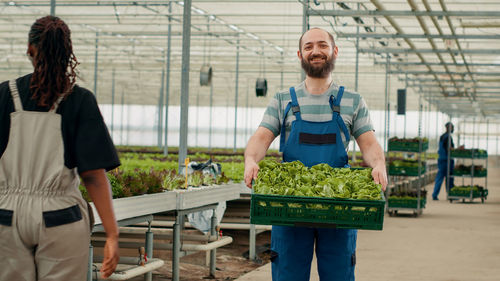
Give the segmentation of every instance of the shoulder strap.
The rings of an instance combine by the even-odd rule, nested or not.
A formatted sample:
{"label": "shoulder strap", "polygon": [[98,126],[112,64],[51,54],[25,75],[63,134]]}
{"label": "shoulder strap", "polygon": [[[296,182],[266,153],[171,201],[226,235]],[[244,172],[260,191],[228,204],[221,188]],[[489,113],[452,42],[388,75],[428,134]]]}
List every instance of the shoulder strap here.
{"label": "shoulder strap", "polygon": [[280,146],[279,151],[282,152],[283,152],[285,145],[286,127],[285,128],[286,122],[286,117],[292,106],[292,104],[293,103],[289,102],[285,110],[280,132]]}
{"label": "shoulder strap", "polygon": [[288,103],[286,108],[284,112],[283,118],[280,135],[280,152],[282,152],[284,148],[285,144],[286,128],[286,118],[288,114],[289,111],[292,110],[294,115],[295,115],[297,120],[301,120],[300,108],[298,102],[296,94],[294,87],[292,87],[288,90],[290,91],[291,101]]}
{"label": "shoulder strap", "polygon": [[20,98],[18,89],[16,84],[16,80],[10,80],[9,82],[9,86],[11,94],[14,104],[14,111],[23,111],[23,108],[22,103]]}
{"label": "shoulder strap", "polygon": [[344,86],[341,86],[338,91],[337,96],[335,99],[332,94],[330,97],[330,101],[329,99],[330,105],[331,107],[334,112],[340,113],[340,105],[344,90]]}
{"label": "shoulder strap", "polygon": [[335,99],[332,94],[329,101],[331,107],[333,111],[333,114],[332,119],[336,119],[338,124],[338,125],[343,132],[346,142],[350,142],[350,137],[349,132],[340,114],[340,104],[343,96],[344,90],[344,86],[340,86],[338,91],[337,96]]}
{"label": "shoulder strap", "polygon": [[300,106],[299,106],[296,94],[294,87],[292,87],[288,90],[290,91],[291,101],[291,108],[293,112],[297,119],[301,119],[300,110]]}

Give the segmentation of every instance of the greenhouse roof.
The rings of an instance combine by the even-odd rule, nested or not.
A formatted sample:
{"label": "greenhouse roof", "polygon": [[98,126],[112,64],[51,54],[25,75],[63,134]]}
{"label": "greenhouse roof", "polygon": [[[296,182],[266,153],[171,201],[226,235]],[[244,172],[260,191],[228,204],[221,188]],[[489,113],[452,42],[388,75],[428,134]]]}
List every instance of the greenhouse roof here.
{"label": "greenhouse roof", "polygon": [[[209,105],[210,87],[200,86],[199,75],[203,65],[208,64],[213,68],[213,104],[217,106],[235,106],[237,92],[239,106],[265,106],[275,91],[298,84],[301,80],[301,70],[297,57],[298,41],[307,18],[310,27],[321,27],[333,33],[340,50],[333,81],[361,92],[371,109],[385,109],[385,93],[387,88],[390,104],[395,105],[397,89],[408,88],[408,110],[417,110],[420,101],[452,116],[500,118],[500,2],[496,0],[467,1],[463,0],[427,0],[293,1],[236,0],[220,1],[196,0],[191,3],[190,71],[189,104]],[[169,81],[170,104],[180,104],[182,43],[184,2],[180,1],[0,1],[0,80],[6,80],[33,71],[25,55],[28,30],[35,19],[51,13],[51,2],[55,3],[54,13],[67,22],[71,29],[75,53],[80,62],[80,84],[96,92],[99,103],[157,104],[162,90]],[[266,99],[254,95],[256,78],[266,78],[270,89]],[[169,52],[170,56],[170,72],[166,71]],[[165,79],[162,73],[170,73],[170,81]]]}

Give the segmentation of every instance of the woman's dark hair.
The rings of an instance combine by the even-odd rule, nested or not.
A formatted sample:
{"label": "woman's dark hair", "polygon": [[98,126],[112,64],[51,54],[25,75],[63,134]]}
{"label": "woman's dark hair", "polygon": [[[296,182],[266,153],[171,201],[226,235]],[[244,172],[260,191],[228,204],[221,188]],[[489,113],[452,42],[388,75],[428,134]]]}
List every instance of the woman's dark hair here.
{"label": "woman's dark hair", "polygon": [[29,34],[29,45],[35,47],[36,51],[33,59],[34,65],[34,72],[31,79],[30,86],[32,93],[32,99],[38,100],[38,106],[52,106],[59,97],[64,94],[69,94],[75,83],[77,75],[75,71],[78,63],[73,51],[69,28],[60,18],[52,16],[45,16],[45,17],[37,19],[31,27]]}

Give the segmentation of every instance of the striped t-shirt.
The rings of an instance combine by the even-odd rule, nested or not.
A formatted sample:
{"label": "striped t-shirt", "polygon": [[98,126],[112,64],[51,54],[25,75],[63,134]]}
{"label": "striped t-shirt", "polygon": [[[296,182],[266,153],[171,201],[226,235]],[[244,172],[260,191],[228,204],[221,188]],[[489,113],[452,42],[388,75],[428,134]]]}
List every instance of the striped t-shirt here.
{"label": "striped t-shirt", "polygon": [[[306,90],[304,81],[302,83],[295,87],[297,97],[300,108],[301,115],[303,120],[314,122],[322,122],[331,120],[333,111],[330,107],[329,100],[330,94],[336,98],[338,91],[338,86],[333,83],[325,93],[318,95],[311,94]],[[373,130],[373,127],[365,101],[358,93],[351,92],[344,90],[340,106],[340,114],[345,123],[350,135],[356,138],[365,132]],[[280,135],[285,110],[288,104],[291,100],[289,90],[285,90],[277,93],[269,103],[260,126],[264,127],[272,131],[275,136]],[[290,109],[286,117],[286,140],[291,130],[291,124],[296,118]],[[342,131],[341,133],[344,146],[347,150],[348,143]]]}

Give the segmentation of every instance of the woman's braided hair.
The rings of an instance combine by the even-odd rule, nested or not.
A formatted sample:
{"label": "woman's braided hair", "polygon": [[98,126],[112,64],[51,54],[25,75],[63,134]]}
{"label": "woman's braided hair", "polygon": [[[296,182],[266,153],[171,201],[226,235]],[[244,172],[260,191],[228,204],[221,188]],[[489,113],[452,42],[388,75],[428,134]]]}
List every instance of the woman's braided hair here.
{"label": "woman's braided hair", "polygon": [[30,89],[32,93],[32,99],[38,100],[38,106],[52,106],[61,95],[68,94],[71,90],[75,83],[77,74],[75,70],[78,64],[79,64],[73,52],[72,43],[68,26],[60,18],[52,16],[46,16],[36,20],[31,27],[29,34],[29,44],[36,48],[37,51],[33,59],[34,65],[34,72],[31,79],[30,85]]}

